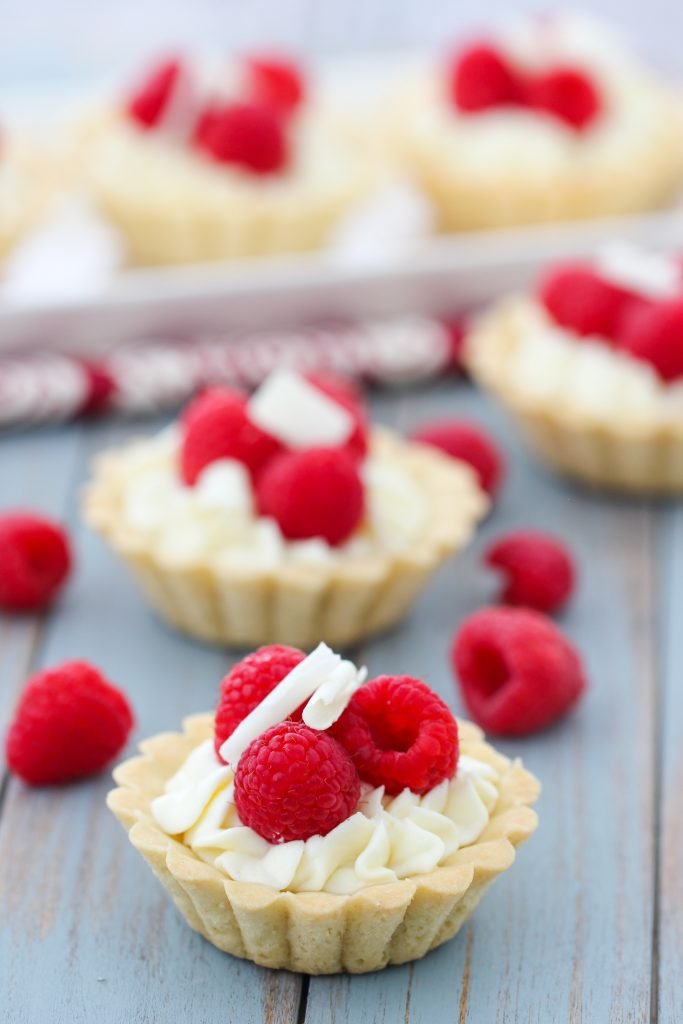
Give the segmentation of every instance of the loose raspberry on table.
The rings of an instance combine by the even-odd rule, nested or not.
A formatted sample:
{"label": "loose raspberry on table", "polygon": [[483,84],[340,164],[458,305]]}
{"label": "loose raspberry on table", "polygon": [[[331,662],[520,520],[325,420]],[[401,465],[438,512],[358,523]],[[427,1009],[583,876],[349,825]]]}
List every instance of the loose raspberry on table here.
{"label": "loose raspberry on table", "polygon": [[368,416],[359,391],[350,380],[329,372],[316,371],[305,374],[306,379],[326,395],[334,400],[350,413],[354,421],[354,430],[344,446],[349,452],[359,459],[363,459],[368,452],[369,422]]}
{"label": "loose raspberry on table", "polygon": [[631,305],[638,298],[630,292],[600,277],[591,266],[579,263],[567,263],[553,268],[541,278],[537,291],[538,299],[557,324],[582,336],[598,336],[605,340],[614,341],[622,321]]}
{"label": "loose raspberry on table", "polygon": [[526,609],[484,608],[465,620],[455,635],[451,651],[452,663],[466,705],[473,719],[487,731],[503,735],[524,735],[546,727],[566,714],[579,700],[587,686],[581,661],[573,647],[552,621],[538,612]]}
{"label": "loose raspberry on table", "polygon": [[210,463],[220,459],[234,459],[244,463],[253,476],[259,472],[267,462],[283,450],[282,443],[251,422],[247,414],[247,397],[243,393],[226,388],[216,387],[207,390],[197,397],[186,409],[182,418],[183,434],[180,457],[182,477],[186,484],[193,485],[204,468]]}
{"label": "loose raspberry on table", "polygon": [[469,421],[454,418],[433,421],[425,424],[410,435],[412,440],[438,448],[454,458],[468,463],[476,473],[482,488],[493,498],[502,483],[505,471],[505,461],[499,448],[491,436],[481,426]]}
{"label": "loose raspberry on table", "polygon": [[68,578],[72,564],[72,554],[68,535],[60,525],[46,518],[33,513],[19,511],[0,515],[0,609],[11,611],[30,611],[42,608],[54,600]]}
{"label": "loose raspberry on table", "polygon": [[[216,753],[220,756],[220,748],[240,723],[305,657],[304,652],[292,647],[281,645],[263,646],[247,656],[235,665],[223,679],[216,711],[214,741]],[[300,708],[291,718],[300,719]]]}
{"label": "loose raspberry on table", "polygon": [[67,782],[98,773],[118,754],[125,744],[134,723],[133,711],[124,693],[107,681],[97,668],[83,661],[71,661],[38,673],[29,680],[22,695],[6,739],[6,755],[9,768],[26,782],[33,785],[49,785]]}
{"label": "loose raspberry on table", "polygon": [[245,102],[209,106],[199,117],[194,135],[194,144],[218,163],[238,165],[255,174],[266,175],[283,170],[288,161],[288,146],[285,128],[276,111],[265,105]]}
{"label": "loose raspberry on table", "polygon": [[547,613],[554,612],[564,605],[574,590],[576,573],[572,557],[566,546],[554,537],[536,530],[517,530],[500,537],[487,548],[484,555],[485,563],[493,568],[501,570],[505,578],[502,593],[502,600],[510,604],[521,605]]}
{"label": "loose raspberry on table", "polygon": [[557,118],[578,132],[585,131],[601,112],[602,102],[600,94],[593,81],[583,70],[568,66],[558,66],[545,73],[529,76],[526,90],[528,103],[536,110],[540,110]]}
{"label": "loose raspberry on table", "polygon": [[251,99],[286,114],[290,113],[300,106],[305,97],[305,83],[302,70],[292,61],[280,56],[249,56],[245,61],[245,83],[247,93]]}
{"label": "loose raspberry on table", "polygon": [[485,42],[471,45],[457,55],[449,70],[448,84],[451,101],[461,110],[467,112],[477,112],[495,107],[517,105],[523,101],[524,87],[522,76],[498,49]]}
{"label": "loose raspberry on table", "polygon": [[290,540],[321,538],[335,547],[347,540],[361,522],[364,510],[364,489],[356,461],[345,449],[325,448],[312,448],[280,455],[271,461],[262,472],[257,482],[256,493],[259,514],[275,519],[285,537]]}
{"label": "loose raspberry on table", "polygon": [[624,319],[618,339],[617,347],[634,358],[650,365],[663,382],[670,383],[683,377],[683,297],[654,303],[643,303],[632,309]]}
{"label": "loose raspberry on table", "polygon": [[159,123],[170,99],[182,70],[181,61],[177,58],[172,58],[162,62],[152,70],[140,87],[129,99],[126,108],[128,115],[144,130],[151,130]]}
{"label": "loose raspberry on table", "polygon": [[407,676],[380,676],[358,689],[344,712],[330,730],[349,753],[362,780],[378,787],[383,785],[388,794],[396,794],[407,788],[418,794],[424,794],[455,774],[459,753],[457,724],[447,705],[423,681]]}
{"label": "loose raspberry on table", "polygon": [[325,835],[356,811],[360,795],[360,781],[353,763],[346,750],[327,733],[314,730],[301,723],[288,721],[274,725],[253,741],[240,758],[235,776],[234,795],[236,807],[241,821],[271,843],[305,840],[315,835]]}

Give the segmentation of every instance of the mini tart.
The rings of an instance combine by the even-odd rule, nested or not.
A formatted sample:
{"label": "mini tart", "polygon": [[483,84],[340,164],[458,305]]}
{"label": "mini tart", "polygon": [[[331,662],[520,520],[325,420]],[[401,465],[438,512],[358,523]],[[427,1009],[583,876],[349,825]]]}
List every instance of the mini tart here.
{"label": "mini tart", "polygon": [[371,452],[396,459],[417,482],[428,501],[428,520],[418,542],[403,551],[382,551],[361,559],[339,559],[323,564],[284,565],[273,568],[234,566],[220,568],[209,559],[201,564],[174,564],[152,555],[144,539],[124,525],[121,509],[127,449],[105,455],[96,464],[94,478],[85,494],[84,513],[87,523],[98,531],[127,564],[151,604],[165,621],[184,632],[211,643],[242,647],[282,642],[307,649],[321,638],[333,647],[354,644],[397,623],[408,611],[432,573],[450,556],[469,541],[476,524],[486,511],[487,501],[469,467],[425,446],[407,443],[388,432],[376,430],[371,437]]}
{"label": "mini tart", "polygon": [[514,862],[516,848],[529,838],[537,827],[537,816],[531,808],[539,793],[539,782],[517,762],[511,762],[482,741],[482,732],[471,723],[459,722],[460,750],[495,767],[500,774],[499,797],[484,831],[475,843],[459,849],[437,870],[389,884],[371,886],[347,896],[318,892],[303,893],[281,892],[264,885],[235,882],[199,858],[180,839],[165,835],[157,826],[151,812],[151,801],[163,792],[165,784],[194,748],[213,734],[213,715],[205,714],[185,719],[183,734],[165,733],[141,743],[142,755],[124,762],[113,773],[119,787],[109,793],[107,804],[129,833],[130,840],[168,891],[189,925],[221,950],[264,966],[312,974],[364,973],[417,959],[454,936],[471,914],[491,882]]}
{"label": "mini tart", "polygon": [[[465,361],[475,380],[501,402],[515,420],[534,452],[552,468],[595,487],[620,491],[649,494],[683,493],[683,391],[677,385],[678,397],[676,402],[667,405],[667,386],[657,383],[649,367],[597,343],[576,338],[577,359],[590,348],[602,361],[613,360],[615,370],[619,367],[647,383],[655,398],[643,408],[637,407],[624,394],[623,401],[598,406],[587,401],[583,388],[568,381],[561,394],[546,389],[526,386],[518,371],[521,345],[531,332],[554,330],[550,319],[540,305],[527,297],[514,297],[503,302],[476,324],[467,342]],[[537,366],[538,373],[543,375],[543,367]]]}
{"label": "mini tart", "polygon": [[258,257],[316,249],[324,245],[336,224],[375,183],[376,173],[356,140],[318,111],[300,115],[292,129],[291,165],[286,169],[268,176],[254,175],[234,166],[216,163],[188,147],[141,130],[122,113],[111,111],[91,120],[81,131],[79,146],[88,189],[105,216],[125,237],[129,262],[138,265],[164,265]]}
{"label": "mini tart", "polygon": [[408,85],[397,104],[393,127],[394,144],[400,160],[434,203],[441,231],[469,231],[550,222],[625,215],[661,206],[671,199],[683,179],[683,104],[678,96],[644,76],[624,77],[601,83],[607,92],[607,110],[580,135],[550,116],[507,108],[465,115],[450,107],[443,84],[436,74]]}

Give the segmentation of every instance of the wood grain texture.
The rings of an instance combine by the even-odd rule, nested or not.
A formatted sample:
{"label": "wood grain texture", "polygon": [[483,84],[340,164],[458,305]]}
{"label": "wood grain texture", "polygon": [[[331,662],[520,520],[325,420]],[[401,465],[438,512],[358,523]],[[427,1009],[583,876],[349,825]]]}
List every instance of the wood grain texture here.
{"label": "wood grain texture", "polygon": [[[294,975],[270,973],[220,954],[186,927],[101,803],[109,784],[107,777],[53,793],[31,793],[11,780],[0,820],[0,1007],[9,1024],[185,1020],[213,1024],[267,1021],[276,1024],[368,1024],[374,1021],[457,1024],[649,1021],[651,997],[665,1024],[673,1024],[680,999],[681,897],[680,762],[681,700],[676,668],[681,662],[683,523],[677,510],[605,499],[571,489],[533,467],[499,416],[465,385],[449,384],[375,399],[377,418],[407,428],[432,415],[462,413],[489,423],[507,449],[511,472],[502,497],[474,546],[442,572],[405,626],[359,652],[371,673],[400,671],[421,676],[460,711],[446,655],[451,633],[465,615],[493,599],[497,583],[478,563],[486,539],[513,526],[533,524],[562,534],[571,541],[581,564],[581,591],[560,623],[585,653],[592,689],[577,715],[541,736],[500,746],[509,754],[520,754],[544,783],[538,832],[510,872],[492,888],[463,934],[419,963],[364,977],[312,979],[309,985]],[[229,657],[173,635],[151,617],[115,560],[76,523],[74,479],[84,477],[90,453],[136,431],[128,424],[57,430],[43,452],[44,434],[0,442],[0,469],[8,466],[13,502],[37,500],[41,492],[26,486],[15,444],[31,452],[34,480],[52,472],[51,495],[63,478],[61,503],[75,529],[80,569],[64,601],[42,629],[5,620],[0,625],[0,681],[15,693],[29,661],[27,643],[41,666],[74,655],[93,659],[131,694],[138,712],[137,738],[177,725],[184,714],[210,708]],[[658,717],[657,605],[666,612],[665,713]],[[658,727],[663,723],[661,871],[655,872]],[[655,923],[652,910],[658,876],[668,911]],[[658,587],[657,559],[669,569]],[[653,936],[660,951],[659,967],[652,958]],[[651,981],[658,978],[659,1003]]]}

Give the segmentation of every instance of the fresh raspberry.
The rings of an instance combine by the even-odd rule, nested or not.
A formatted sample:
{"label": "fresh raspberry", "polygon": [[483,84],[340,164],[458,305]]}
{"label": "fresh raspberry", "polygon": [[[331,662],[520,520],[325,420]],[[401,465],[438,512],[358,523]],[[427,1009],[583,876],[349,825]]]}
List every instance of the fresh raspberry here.
{"label": "fresh raspberry", "polygon": [[424,425],[411,435],[412,440],[438,448],[447,454],[470,465],[476,472],[481,486],[492,498],[498,490],[505,474],[505,463],[500,450],[491,436],[478,425],[456,418],[433,421]]}
{"label": "fresh raspberry", "polygon": [[565,546],[553,537],[535,530],[519,530],[508,533],[489,546],[484,555],[486,564],[502,571],[505,577],[502,599],[509,604],[521,605],[547,613],[558,610],[571,596],[575,582],[575,570],[571,555]]}
{"label": "fresh raspberry", "polygon": [[87,391],[83,402],[78,411],[79,416],[96,416],[106,411],[111,405],[117,390],[117,384],[113,373],[108,370],[104,363],[83,359],[79,361],[81,368],[87,379]]}
{"label": "fresh raspberry", "polygon": [[348,751],[362,779],[375,786],[384,786],[387,793],[396,794],[407,788],[418,794],[424,794],[455,774],[458,758],[458,729],[453,715],[442,699],[420,680],[407,676],[380,676],[357,690],[344,713],[331,728],[331,732]]}
{"label": "fresh raspberry", "polygon": [[283,450],[280,442],[249,420],[247,413],[247,397],[241,393],[225,388],[216,387],[206,390],[188,406],[182,418],[184,428],[180,457],[182,477],[186,484],[193,485],[201,472],[209,463],[225,458],[238,460],[244,464],[253,475],[260,471],[267,462]]}
{"label": "fresh raspberry", "polygon": [[534,109],[543,111],[557,118],[578,132],[585,130],[599,114],[602,108],[602,100],[594,83],[586,73],[579,69],[567,66],[554,68],[546,73],[537,75],[528,80],[526,93],[527,101]]}
{"label": "fresh raspberry", "polygon": [[618,347],[636,359],[648,363],[655,371],[662,381],[669,383],[683,377],[683,297],[655,303],[642,303],[632,309],[624,319],[618,340]]}
{"label": "fresh raspberry", "polygon": [[126,106],[126,113],[144,130],[151,130],[159,123],[181,72],[181,61],[177,58],[172,58],[164,61],[154,68],[144,81],[140,87],[130,98]]}
{"label": "fresh raspberry", "polygon": [[354,421],[354,430],[344,446],[358,459],[362,459],[366,456],[368,449],[369,421],[362,399],[358,391],[350,380],[328,372],[317,371],[304,374],[306,379],[329,397],[333,399],[350,413]]}
{"label": "fresh raspberry", "polygon": [[241,821],[271,843],[305,840],[315,835],[325,835],[356,811],[360,795],[360,779],[352,761],[345,749],[325,732],[313,730],[302,723],[287,721],[271,727],[253,741],[240,758],[236,771],[234,792],[235,804]]}
{"label": "fresh raspberry", "polygon": [[289,114],[302,104],[305,94],[305,82],[300,68],[290,60],[274,56],[253,56],[245,59],[245,83],[248,96],[260,104],[271,107],[285,114]]}
{"label": "fresh raspberry", "polygon": [[28,611],[43,608],[54,599],[68,578],[72,564],[71,548],[68,536],[60,525],[48,519],[29,512],[14,512],[0,516],[0,609],[11,611]]}
{"label": "fresh raspberry", "polygon": [[[305,658],[305,654],[298,649],[281,645],[271,645],[263,647],[252,653],[236,664],[224,678],[221,684],[215,722],[214,743],[216,752],[220,757],[220,747],[245,717]],[[300,711],[291,717],[300,719]]]}
{"label": "fresh raspberry", "polygon": [[451,654],[454,670],[459,680],[465,704],[475,721],[489,732],[507,735],[523,735],[543,728],[566,714],[578,701],[587,686],[580,659],[568,640],[548,618],[538,612],[526,609],[486,608],[471,615],[461,626],[454,638]]}
{"label": "fresh raspberry", "polygon": [[461,111],[476,112],[499,106],[515,105],[522,102],[524,89],[521,75],[494,46],[484,42],[472,45],[458,54],[449,71],[448,87],[452,101]]}
{"label": "fresh raspberry", "polygon": [[554,268],[544,275],[538,286],[537,292],[539,300],[556,323],[582,336],[595,335],[611,341],[615,339],[621,322],[636,297],[632,293],[600,277],[590,266],[579,263],[567,263]]}
{"label": "fresh raspberry", "polygon": [[33,785],[59,784],[94,774],[102,770],[122,749],[134,724],[133,712],[125,695],[102,676],[98,669],[83,661],[72,661],[38,673],[29,680],[22,695],[6,739],[6,757],[9,768],[26,782]]}
{"label": "fresh raspberry", "polygon": [[295,540],[321,538],[334,546],[341,544],[352,534],[362,519],[364,508],[364,489],[356,461],[345,449],[313,448],[280,455],[271,461],[262,472],[256,484],[257,503],[260,515],[275,518],[286,539]]}
{"label": "fresh raspberry", "polygon": [[256,174],[266,175],[280,171],[286,166],[288,159],[288,146],[284,127],[278,115],[269,107],[254,103],[230,103],[220,106],[212,105],[200,115],[194,135],[194,143],[219,163],[238,165]]}

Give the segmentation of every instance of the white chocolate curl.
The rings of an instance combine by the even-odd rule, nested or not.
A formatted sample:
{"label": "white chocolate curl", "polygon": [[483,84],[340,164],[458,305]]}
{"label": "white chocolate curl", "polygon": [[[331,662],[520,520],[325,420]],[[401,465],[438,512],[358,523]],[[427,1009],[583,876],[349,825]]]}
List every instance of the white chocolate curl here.
{"label": "white chocolate curl", "polygon": [[345,408],[293,370],[286,369],[273,372],[248,402],[248,416],[253,423],[292,448],[305,448],[317,446],[338,446],[348,440],[354,428],[353,417]]}

